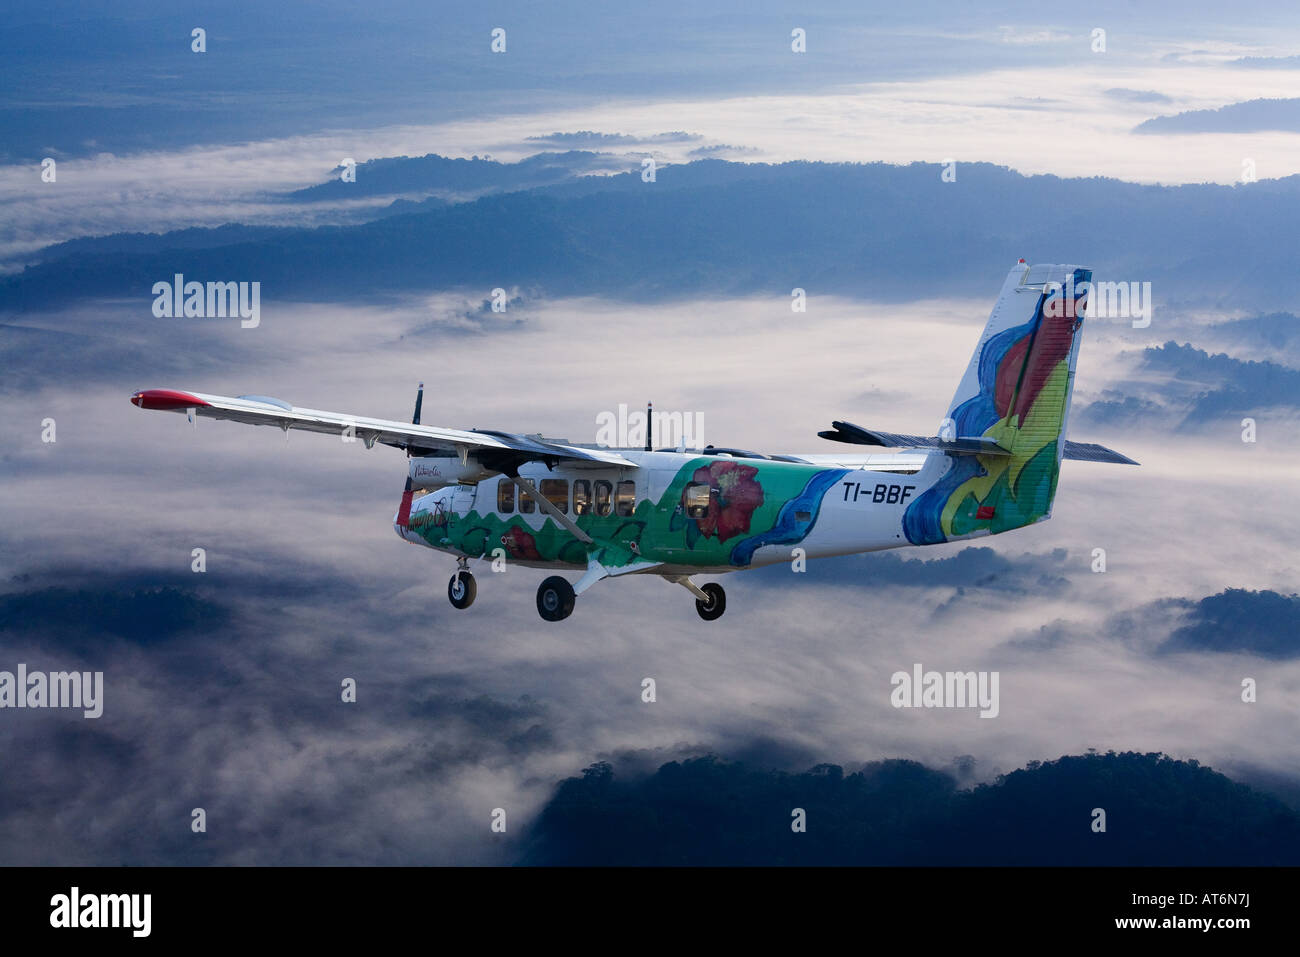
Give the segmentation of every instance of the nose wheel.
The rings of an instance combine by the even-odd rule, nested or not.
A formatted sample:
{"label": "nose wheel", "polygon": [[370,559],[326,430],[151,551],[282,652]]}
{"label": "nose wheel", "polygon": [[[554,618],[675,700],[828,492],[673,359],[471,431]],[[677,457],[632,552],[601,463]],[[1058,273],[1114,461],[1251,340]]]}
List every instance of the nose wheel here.
{"label": "nose wheel", "polygon": [[576,598],[572,585],[565,578],[553,576],[544,580],[539,587],[537,594],[537,608],[540,615],[545,621],[562,621],[572,613]]}
{"label": "nose wheel", "polygon": [[706,621],[712,621],[720,618],[725,611],[726,605],[726,598],[724,589],[716,583],[707,583],[700,588],[705,593],[706,597],[702,599],[696,598],[696,608],[699,616]]}
{"label": "nose wheel", "polygon": [[717,583],[707,583],[701,586],[691,581],[690,576],[666,576],[667,581],[680,585],[692,593],[696,598],[696,611],[703,620],[712,621],[721,617],[726,610],[726,598],[724,589]]}
{"label": "nose wheel", "polygon": [[457,609],[466,609],[474,602],[476,595],[476,583],[472,574],[467,571],[458,571],[450,580],[448,588],[448,595],[450,603]]}

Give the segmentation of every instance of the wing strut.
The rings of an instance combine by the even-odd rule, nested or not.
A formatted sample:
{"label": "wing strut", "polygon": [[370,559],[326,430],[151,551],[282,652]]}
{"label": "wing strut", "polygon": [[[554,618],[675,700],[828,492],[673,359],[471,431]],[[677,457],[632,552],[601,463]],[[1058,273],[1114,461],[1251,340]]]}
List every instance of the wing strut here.
{"label": "wing strut", "polygon": [[585,544],[592,545],[595,540],[541,494],[532,480],[527,478],[522,478],[518,475],[517,468],[504,472],[518,487],[529,495],[536,502],[539,507],[575,537]]}

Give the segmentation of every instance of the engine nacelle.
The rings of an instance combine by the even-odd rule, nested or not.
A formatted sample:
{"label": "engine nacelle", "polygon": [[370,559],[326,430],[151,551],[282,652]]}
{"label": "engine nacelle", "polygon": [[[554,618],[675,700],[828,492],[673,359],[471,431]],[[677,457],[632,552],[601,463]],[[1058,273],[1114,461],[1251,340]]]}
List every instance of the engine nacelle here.
{"label": "engine nacelle", "polygon": [[434,489],[460,484],[475,484],[496,474],[494,470],[483,467],[473,455],[468,456],[464,462],[457,455],[413,457],[410,461],[409,474],[413,488]]}

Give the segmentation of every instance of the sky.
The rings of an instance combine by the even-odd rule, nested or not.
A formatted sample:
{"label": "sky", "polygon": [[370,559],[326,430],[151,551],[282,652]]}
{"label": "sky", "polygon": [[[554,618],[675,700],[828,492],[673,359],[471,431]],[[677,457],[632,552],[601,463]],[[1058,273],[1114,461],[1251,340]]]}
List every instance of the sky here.
{"label": "sky", "polygon": [[[158,863],[515,863],[559,781],[602,759],[631,775],[704,752],[786,770],[905,757],[951,773],[965,787],[1036,761],[1098,749],[1159,751],[1297,794],[1300,657],[1171,645],[1199,601],[1229,588],[1297,592],[1295,483],[1300,339],[1265,340],[1230,322],[1260,315],[1265,298],[1200,309],[1180,299],[1148,328],[1097,321],[1083,339],[1070,438],[1119,448],[1141,468],[1066,462],[1052,522],[996,538],[728,576],[729,612],[705,628],[685,591],[648,576],[598,584],[560,627],[539,621],[533,599],[542,571],[480,572],[476,605],[459,613],[444,598],[451,558],[398,542],[391,525],[407,466],[398,453],[140,410],[125,400],[141,387],[277,395],[304,406],[403,420],[425,381],[424,422],[594,439],[597,416],[623,403],[702,412],[710,443],[775,452],[828,452],[814,434],[839,418],[895,432],[932,434],[975,345],[1003,275],[958,297],[933,295],[917,262],[916,296],[814,294],[798,316],[784,295],[664,295],[660,302],[522,288],[505,317],[482,314],[483,290],[443,285],[375,300],[278,300],[263,325],[167,322],[90,287],[48,306],[0,302],[4,525],[0,533],[0,663],[105,671],[105,715],[0,711],[0,862],[9,864]],[[676,2],[630,12],[490,5],[433,19],[420,4],[392,4],[361,18],[350,4],[211,7],[20,3],[0,32],[0,270],[13,277],[68,239],[229,224],[310,226],[359,222],[434,191],[288,203],[287,193],[332,180],[341,161],[436,154],[516,161],[544,150],[601,149],[619,169],[700,160],[946,163],[991,162],[1025,173],[1161,184],[1240,182],[1248,160],[1261,181],[1300,174],[1300,133],[1285,108],[1264,107],[1248,131],[1215,113],[1184,121],[1204,132],[1135,132],[1148,119],[1294,95],[1298,33],[1284,4],[1239,5],[1229,23],[1216,4],[1100,5],[1083,20],[1073,5],[1032,4],[977,13],[934,5],[830,4],[794,18],[774,3],[707,11]],[[1003,675],[1001,716],[891,708],[889,675],[916,662],[946,670],[994,669]],[[1200,417],[1206,391],[1234,396],[1278,375],[1278,393]],[[1212,382],[1194,356],[1160,350],[1169,341],[1228,355]],[[1082,209],[1062,210],[1062,231],[1123,229]],[[1242,442],[1240,407],[1259,421],[1258,442]],[[190,27],[207,23],[208,52],[190,53]],[[1242,679],[1259,680],[1258,703],[1240,701]],[[489,52],[493,27],[507,29],[507,53]],[[807,28],[807,53],[791,52],[790,30]],[[1124,399],[1147,404],[1135,415],[1105,411]],[[208,811],[208,833],[190,830],[193,808]],[[641,702],[643,678],[656,678],[658,702]],[[357,703],[339,700],[344,678],[357,680]],[[506,834],[489,829],[494,808],[507,810]],[[57,160],[57,181],[40,181],[45,156]],[[206,572],[191,572],[193,548],[206,549]]]}

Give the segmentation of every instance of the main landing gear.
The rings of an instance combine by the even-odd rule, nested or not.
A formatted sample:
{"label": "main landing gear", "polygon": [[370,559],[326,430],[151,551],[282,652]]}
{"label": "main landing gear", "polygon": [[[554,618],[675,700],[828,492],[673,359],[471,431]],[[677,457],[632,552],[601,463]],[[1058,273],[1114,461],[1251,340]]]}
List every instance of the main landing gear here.
{"label": "main landing gear", "polygon": [[[545,579],[538,588],[536,599],[537,610],[543,620],[555,622],[567,619],[573,612],[578,591],[583,591],[598,579],[588,576],[578,582],[577,588],[563,577],[552,576]],[[697,613],[704,621],[712,621],[721,617],[726,610],[726,595],[721,585],[713,582],[697,585],[685,576],[670,576],[666,580],[681,585],[694,595]],[[474,602],[477,592],[475,578],[468,569],[468,561],[462,557],[459,562],[457,571],[448,584],[448,598],[456,609],[466,609]]]}
{"label": "main landing gear", "polygon": [[451,578],[448,588],[448,596],[451,603],[456,609],[466,609],[473,603],[476,597],[476,583],[474,577],[468,570],[468,562],[461,558],[456,574]]}
{"label": "main landing gear", "polygon": [[537,608],[540,615],[545,621],[561,621],[568,617],[574,609],[576,596],[573,586],[563,577],[553,576],[544,580],[539,587],[536,600]]}
{"label": "main landing gear", "polygon": [[[553,575],[542,582],[537,593],[537,609],[543,619],[549,621],[560,621],[568,618],[574,609],[576,596],[574,587],[564,578]],[[725,590],[718,583],[708,583],[699,587],[685,577],[668,579],[681,584],[697,596],[696,611],[703,620],[712,621],[721,617],[726,607]]]}

